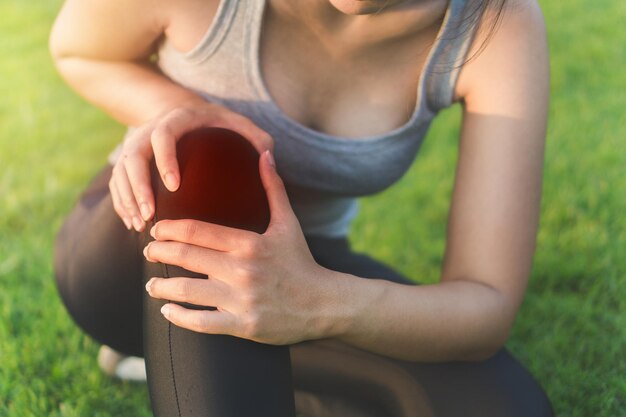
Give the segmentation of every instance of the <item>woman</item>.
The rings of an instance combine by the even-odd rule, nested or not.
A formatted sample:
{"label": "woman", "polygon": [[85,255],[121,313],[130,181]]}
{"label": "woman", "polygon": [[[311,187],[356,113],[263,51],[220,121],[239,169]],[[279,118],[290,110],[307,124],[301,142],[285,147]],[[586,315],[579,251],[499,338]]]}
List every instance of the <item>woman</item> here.
{"label": "woman", "polygon": [[[91,185],[60,232],[57,244],[56,271],[59,291],[73,318],[94,338],[125,354],[146,355],[151,399],[155,415],[206,415],[214,401],[234,393],[216,390],[220,383],[192,368],[210,354],[178,342],[189,335],[229,335],[267,345],[290,346],[296,410],[306,416],[396,416],[552,416],[549,402],[535,380],[503,347],[523,297],[532,261],[538,222],[548,95],[548,67],[545,31],[539,6],[532,0],[482,1],[476,0],[377,1],[337,0],[286,1],[150,0],[67,0],[52,31],[51,50],[60,73],[82,96],[131,128],[110,163]],[[380,191],[398,180],[411,164],[433,116],[456,101],[463,105],[463,123],[441,283],[417,286],[382,263],[350,250],[347,233],[356,212],[355,198]],[[252,233],[199,221],[159,221],[151,228],[158,202],[149,181],[157,174],[170,192],[182,186],[175,147],[181,135],[203,125],[235,130],[261,153],[259,168],[271,210],[271,221],[265,234]],[[159,262],[215,279],[195,279],[170,273],[144,280],[149,295],[141,295],[142,271]],[[159,362],[179,343],[182,359]],[[179,304],[217,306],[217,310],[193,310]],[[237,362],[226,350],[220,360]],[[156,240],[145,246],[149,232]],[[153,157],[158,171],[149,171]],[[144,252],[145,264],[134,247]]]}

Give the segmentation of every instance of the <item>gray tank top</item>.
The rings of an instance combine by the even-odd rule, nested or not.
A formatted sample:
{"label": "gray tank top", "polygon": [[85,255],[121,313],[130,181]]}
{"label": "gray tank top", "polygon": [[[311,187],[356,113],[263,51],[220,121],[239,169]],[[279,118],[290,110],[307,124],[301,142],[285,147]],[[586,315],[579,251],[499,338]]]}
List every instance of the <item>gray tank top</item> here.
{"label": "gray tank top", "polygon": [[[376,193],[388,187],[401,178],[413,162],[432,119],[438,111],[451,105],[460,65],[464,60],[475,31],[476,24],[466,0],[450,0],[442,25],[426,60],[417,88],[417,98],[412,116],[405,124],[385,134],[356,139],[329,135],[309,128],[290,118],[275,104],[262,79],[259,62],[259,41],[266,0],[222,0],[212,23],[201,41],[189,52],[180,52],[166,40],[161,44],[158,55],[158,64],[163,73],[179,84],[195,91],[210,101],[218,103],[246,116],[271,135],[275,142],[275,157],[278,171],[285,183],[291,204],[300,222],[303,232],[308,235],[343,236],[348,235],[350,223],[358,212],[357,197]],[[115,160],[115,151],[110,160]]]}

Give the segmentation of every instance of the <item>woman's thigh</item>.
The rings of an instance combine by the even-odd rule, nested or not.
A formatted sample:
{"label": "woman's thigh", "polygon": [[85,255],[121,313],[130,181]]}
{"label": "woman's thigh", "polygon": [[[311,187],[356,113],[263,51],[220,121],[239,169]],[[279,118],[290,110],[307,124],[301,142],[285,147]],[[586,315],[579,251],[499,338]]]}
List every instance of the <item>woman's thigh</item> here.
{"label": "woman's thigh", "polygon": [[54,269],[57,288],[63,302],[74,321],[95,340],[128,354],[143,355],[142,332],[142,258],[138,242],[139,234],[126,229],[114,210],[107,185],[111,175],[111,168],[108,164],[93,179],[61,227],[55,243]]}
{"label": "woman's thigh", "polygon": [[301,417],[457,417],[505,417],[540,417],[553,415],[549,400],[540,386],[526,369],[504,348],[487,360],[478,362],[418,363],[396,360],[364,351],[334,340],[305,341],[291,346],[292,368],[297,411]]}
{"label": "woman's thigh", "polygon": [[[553,415],[549,400],[533,376],[504,347],[488,360],[473,362],[420,363],[393,359],[356,348],[335,340],[317,340],[291,345],[291,357],[297,410],[303,417],[374,417],[461,416],[465,417],[520,416],[539,417]],[[380,278],[410,285],[414,283],[388,266],[366,255],[352,252],[347,241],[309,238],[309,245],[317,261],[324,266],[366,278]]]}
{"label": "woman's thigh", "polygon": [[[526,369],[504,348],[488,360],[479,362],[421,363],[396,360],[355,348],[334,340],[317,340],[292,345],[290,349],[297,411],[305,417],[338,416],[346,417],[387,416],[552,416],[549,402],[542,389]],[[142,356],[142,261],[138,234],[127,230],[114,212],[108,191],[111,170],[108,165],[93,180],[60,230],[55,247],[55,271],[59,292],[68,310],[76,322],[95,339],[125,353]],[[383,263],[363,254],[352,252],[348,240],[306,237],[315,260],[327,268],[365,278],[379,278],[410,285],[414,283]]]}

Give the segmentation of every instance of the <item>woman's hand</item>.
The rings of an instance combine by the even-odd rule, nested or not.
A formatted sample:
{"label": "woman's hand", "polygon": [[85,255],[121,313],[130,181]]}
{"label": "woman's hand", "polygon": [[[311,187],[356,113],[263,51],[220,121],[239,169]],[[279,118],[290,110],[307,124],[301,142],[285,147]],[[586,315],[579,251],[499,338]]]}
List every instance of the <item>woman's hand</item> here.
{"label": "woman's hand", "polygon": [[151,187],[149,163],[154,156],[161,178],[168,190],[175,191],[179,186],[180,176],[176,153],[176,142],[186,133],[199,127],[220,127],[230,129],[237,132],[250,141],[259,153],[273,148],[273,141],[269,134],[258,127],[249,119],[222,106],[197,99],[192,105],[183,106],[170,111],[137,128],[124,142],[122,154],[115,165],[109,185],[114,208],[129,230],[133,227],[136,231],[142,231],[145,227],[145,222],[151,219],[155,212],[154,197]]}
{"label": "woman's hand", "polygon": [[168,320],[177,325],[197,332],[232,335],[268,344],[290,344],[305,340],[327,337],[334,331],[331,324],[337,313],[333,299],[343,296],[336,288],[337,279],[332,272],[316,263],[310,252],[296,216],[292,210],[282,181],[275,170],[270,152],[264,152],[259,163],[262,182],[268,198],[271,215],[269,226],[264,234],[193,220],[164,220],[157,223],[150,232],[156,240],[145,246],[144,255],[150,261],[176,265],[192,271],[208,275],[209,279],[177,277],[173,278],[152,278],[145,287],[152,297],[204,306],[215,306],[218,310],[191,310],[174,303],[165,304],[161,311]]}

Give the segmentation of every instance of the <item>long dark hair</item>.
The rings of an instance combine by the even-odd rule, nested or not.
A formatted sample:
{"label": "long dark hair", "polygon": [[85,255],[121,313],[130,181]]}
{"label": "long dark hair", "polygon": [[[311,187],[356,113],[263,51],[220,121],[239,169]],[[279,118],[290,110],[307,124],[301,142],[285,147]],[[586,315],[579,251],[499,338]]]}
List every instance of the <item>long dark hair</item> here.
{"label": "long dark hair", "polygon": [[[461,66],[477,57],[485,48],[495,33],[502,19],[505,8],[506,0],[468,0],[468,5],[471,9],[465,18],[470,20],[470,24],[466,27],[471,27],[477,24],[476,32],[476,36],[481,36],[486,30],[486,35],[478,49],[462,63],[458,66]],[[464,33],[460,33],[459,36],[464,36]]]}

